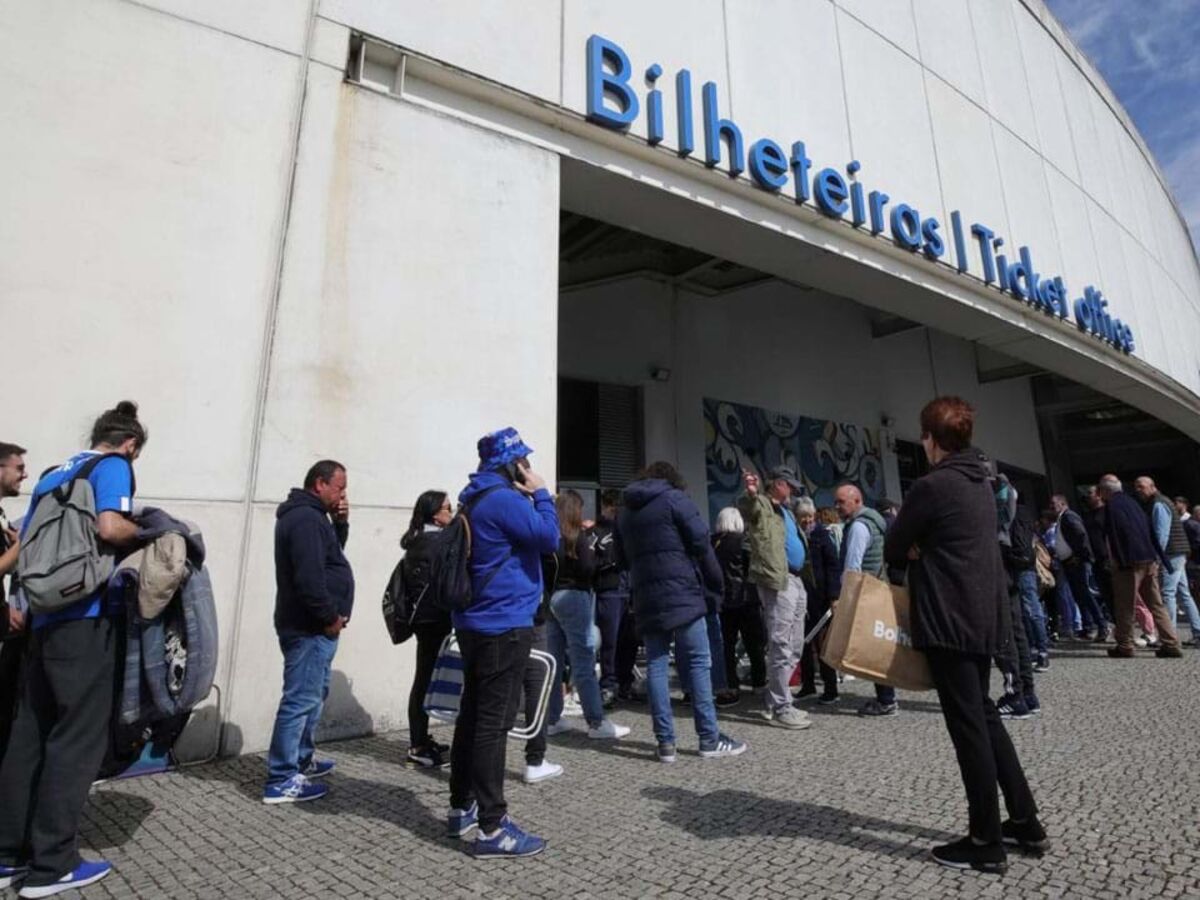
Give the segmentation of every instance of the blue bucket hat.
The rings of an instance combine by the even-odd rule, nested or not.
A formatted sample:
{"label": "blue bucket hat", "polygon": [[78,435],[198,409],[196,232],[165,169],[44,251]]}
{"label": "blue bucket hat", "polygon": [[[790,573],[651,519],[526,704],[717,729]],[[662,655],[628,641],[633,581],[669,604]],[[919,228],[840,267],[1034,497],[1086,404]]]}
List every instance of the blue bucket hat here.
{"label": "blue bucket hat", "polygon": [[534,450],[525,444],[516,429],[509,427],[484,435],[476,444],[480,461],[480,470],[492,470],[500,468],[532,454]]}

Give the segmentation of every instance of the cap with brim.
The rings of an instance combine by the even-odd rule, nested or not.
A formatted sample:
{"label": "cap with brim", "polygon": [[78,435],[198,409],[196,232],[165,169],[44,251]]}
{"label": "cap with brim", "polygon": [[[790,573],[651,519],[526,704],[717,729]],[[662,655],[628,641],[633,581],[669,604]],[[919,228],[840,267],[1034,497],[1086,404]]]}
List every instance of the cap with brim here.
{"label": "cap with brim", "polygon": [[772,482],[782,480],[788,483],[793,492],[798,493],[804,491],[804,487],[797,477],[795,473],[791,468],[784,466],[780,466],[772,469],[768,474],[768,480]]}

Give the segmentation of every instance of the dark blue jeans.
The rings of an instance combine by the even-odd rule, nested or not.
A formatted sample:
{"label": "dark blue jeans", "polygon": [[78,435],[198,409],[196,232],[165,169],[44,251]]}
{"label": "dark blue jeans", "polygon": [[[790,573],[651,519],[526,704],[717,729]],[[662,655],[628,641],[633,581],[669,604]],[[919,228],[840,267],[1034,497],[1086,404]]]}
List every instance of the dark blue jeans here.
{"label": "dark blue jeans", "polygon": [[329,688],[331,666],[339,641],[321,634],[280,634],[279,642],[284,658],[283,690],[274,725],[268,757],[268,786],[281,784],[300,772],[312,759],[314,751],[313,735]]}

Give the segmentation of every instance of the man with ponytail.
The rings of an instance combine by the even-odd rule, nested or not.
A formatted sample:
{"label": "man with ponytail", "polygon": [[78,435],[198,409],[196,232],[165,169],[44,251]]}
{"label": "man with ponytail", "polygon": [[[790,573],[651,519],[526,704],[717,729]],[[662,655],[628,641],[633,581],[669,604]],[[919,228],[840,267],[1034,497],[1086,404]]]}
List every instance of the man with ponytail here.
{"label": "man with ponytail", "polygon": [[[119,633],[114,620],[123,610],[109,605],[103,588],[55,612],[32,614],[30,640],[18,715],[0,773],[0,888],[21,882],[20,898],[43,898],[98,882],[112,870],[108,861],[83,861],[76,846],[79,822],[91,783],[97,775],[108,744]],[[35,486],[24,522],[26,529],[41,498],[77,477],[86,477],[94,493],[96,535],[101,552],[118,554],[134,542],[138,527],[130,517],[134,488],[132,465],[148,440],[135,403],[124,400],[95,419],[89,446],[43,476]]]}

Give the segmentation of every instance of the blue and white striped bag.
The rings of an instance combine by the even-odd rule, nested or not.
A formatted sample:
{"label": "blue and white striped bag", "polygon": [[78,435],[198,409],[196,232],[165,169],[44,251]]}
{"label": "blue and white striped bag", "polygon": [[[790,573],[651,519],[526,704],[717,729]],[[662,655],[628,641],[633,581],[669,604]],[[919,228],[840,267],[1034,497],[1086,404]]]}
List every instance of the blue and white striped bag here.
{"label": "blue and white striped bag", "polygon": [[[456,721],[459,710],[463,688],[464,674],[463,662],[454,633],[443,641],[424,702],[424,709],[431,719],[452,723]],[[514,728],[508,733],[511,739],[523,741],[532,738],[540,732],[544,723],[551,693],[554,689],[561,689],[556,677],[557,669],[555,658],[545,651],[535,649],[530,651],[530,662],[541,666],[544,670],[539,691],[537,712],[533,722],[527,722],[524,728]]]}
{"label": "blue and white striped bag", "polygon": [[424,702],[424,709],[431,718],[442,721],[453,722],[458,714],[463,686],[463,662],[454,633],[445,638],[441,647]]}

